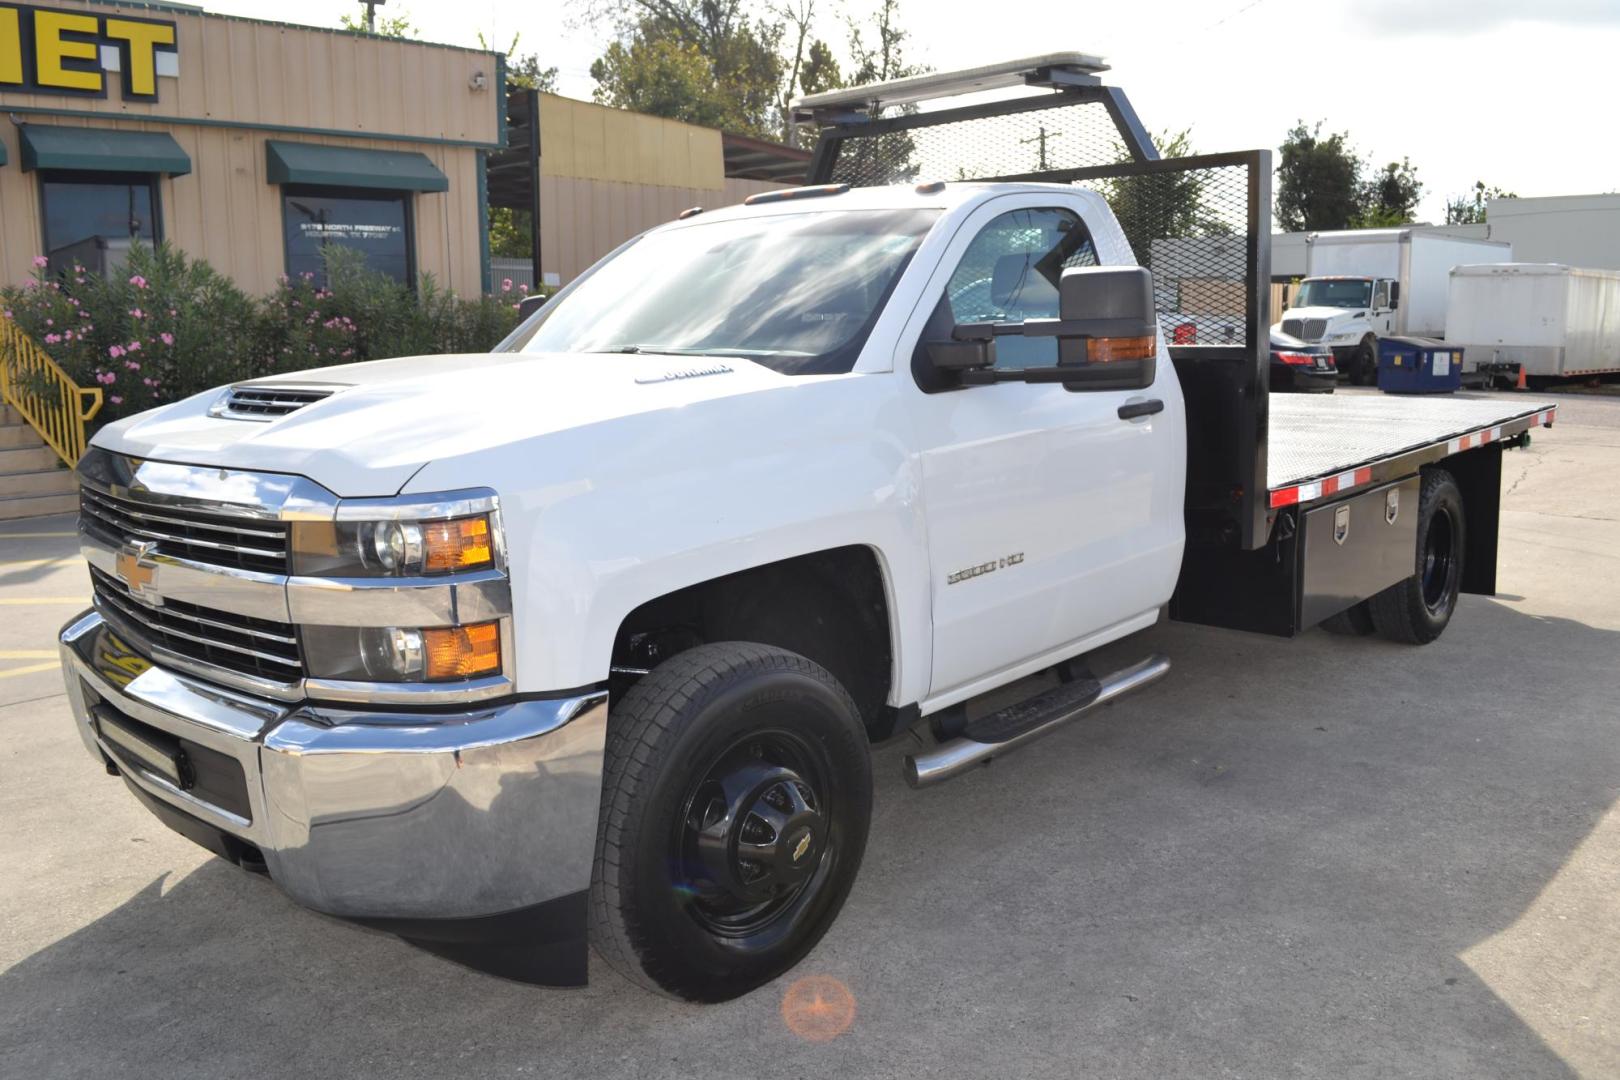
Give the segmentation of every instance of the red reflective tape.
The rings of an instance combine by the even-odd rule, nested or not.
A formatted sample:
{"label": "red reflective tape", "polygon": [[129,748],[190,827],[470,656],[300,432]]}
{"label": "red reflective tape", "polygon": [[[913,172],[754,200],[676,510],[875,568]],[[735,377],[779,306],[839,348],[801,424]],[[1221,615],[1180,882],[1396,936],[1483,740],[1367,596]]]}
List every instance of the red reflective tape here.
{"label": "red reflective tape", "polygon": [[1299,487],[1292,487],[1273,491],[1270,496],[1270,507],[1275,508],[1296,504],[1299,499]]}

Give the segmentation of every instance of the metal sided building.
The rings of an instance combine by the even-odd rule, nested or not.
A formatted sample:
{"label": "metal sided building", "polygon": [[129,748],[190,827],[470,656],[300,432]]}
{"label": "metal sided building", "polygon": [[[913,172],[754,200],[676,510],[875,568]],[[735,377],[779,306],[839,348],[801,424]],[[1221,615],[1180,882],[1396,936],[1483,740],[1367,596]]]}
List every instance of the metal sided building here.
{"label": "metal sided building", "polygon": [[496,263],[503,274],[523,269],[521,281],[565,285],[622,242],[696,205],[711,209],[740,202],[756,192],[803,182],[810,151],[672,120],[535,91],[514,90],[508,105],[508,148],[490,156],[489,183],[491,205],[526,211],[531,228],[530,249],[538,258]]}
{"label": "metal sided building", "polygon": [[477,295],[488,279],[486,156],[504,143],[504,59],[490,52],[210,14],[186,6],[83,0],[44,0],[26,5],[0,0],[0,283],[17,284],[35,273],[34,257],[114,273],[132,242],[164,240],[225,274],[252,295],[270,292],[280,275],[318,269],[323,243],[362,249],[372,266],[410,282],[423,272],[461,295]]}

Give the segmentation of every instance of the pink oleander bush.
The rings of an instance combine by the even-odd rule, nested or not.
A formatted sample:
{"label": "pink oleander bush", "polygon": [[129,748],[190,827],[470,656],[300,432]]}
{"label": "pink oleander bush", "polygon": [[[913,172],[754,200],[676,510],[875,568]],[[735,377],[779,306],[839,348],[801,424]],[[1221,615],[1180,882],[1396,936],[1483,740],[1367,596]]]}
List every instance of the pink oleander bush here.
{"label": "pink oleander bush", "polygon": [[202,260],[192,260],[170,246],[134,247],[123,270],[105,279],[77,267],[65,275],[51,276],[42,257],[35,260],[36,275],[19,286],[0,289],[0,314],[15,321],[83,386],[101,385],[105,402],[98,424],[232,382],[269,374],[403,355],[487,351],[513,328],[523,291],[506,282],[494,295],[465,300],[439,288],[430,275],[423,275],[415,292],[382,274],[366,269],[356,253],[334,248],[329,257],[325,285],[310,275],[283,280],[271,295],[256,301]]}

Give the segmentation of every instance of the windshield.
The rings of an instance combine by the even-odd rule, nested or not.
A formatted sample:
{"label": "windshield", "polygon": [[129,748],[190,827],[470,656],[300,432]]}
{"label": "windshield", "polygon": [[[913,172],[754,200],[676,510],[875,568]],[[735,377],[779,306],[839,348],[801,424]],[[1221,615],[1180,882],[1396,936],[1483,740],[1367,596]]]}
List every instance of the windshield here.
{"label": "windshield", "polygon": [[698,223],[648,235],[630,244],[542,310],[505,342],[501,351],[589,353],[665,353],[746,358],[788,375],[850,372],[884,302],[938,213],[938,209],[821,211]]}
{"label": "windshield", "polygon": [[1371,297],[1372,283],[1364,279],[1313,279],[1302,282],[1291,306],[1298,308],[1317,306],[1326,307],[1351,308],[1368,307]]}

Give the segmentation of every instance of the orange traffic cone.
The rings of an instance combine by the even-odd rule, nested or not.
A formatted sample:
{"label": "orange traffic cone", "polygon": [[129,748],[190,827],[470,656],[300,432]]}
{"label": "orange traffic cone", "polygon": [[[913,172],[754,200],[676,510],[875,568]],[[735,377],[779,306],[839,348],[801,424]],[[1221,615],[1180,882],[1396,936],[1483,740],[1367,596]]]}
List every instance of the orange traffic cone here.
{"label": "orange traffic cone", "polygon": [[1527,380],[1525,368],[1522,364],[1518,370],[1518,375],[1516,389],[1524,391],[1527,387]]}

